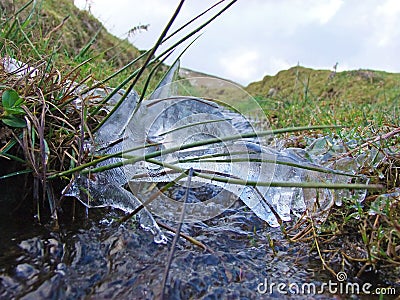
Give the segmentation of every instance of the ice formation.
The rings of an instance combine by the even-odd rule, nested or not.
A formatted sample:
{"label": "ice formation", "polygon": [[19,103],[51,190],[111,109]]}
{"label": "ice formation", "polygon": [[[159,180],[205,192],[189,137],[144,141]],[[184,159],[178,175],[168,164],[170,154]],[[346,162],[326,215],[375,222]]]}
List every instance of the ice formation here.
{"label": "ice formation", "polygon": [[[342,197],[353,197],[362,202],[365,196],[365,191],[334,190],[270,185],[271,182],[299,183],[306,182],[346,183],[351,181],[366,182],[365,178],[355,176],[357,170],[371,159],[363,154],[354,159],[344,158],[331,162],[331,158],[345,151],[337,142],[328,137],[320,137],[306,149],[273,147],[255,133],[250,121],[240,113],[232,111],[214,102],[197,97],[180,95],[179,86],[170,83],[178,67],[175,65],[149,99],[137,105],[138,96],[133,92],[96,133],[93,141],[88,141],[88,145],[97,156],[123,151],[123,158],[112,158],[102,162],[97,166],[106,165],[123,160],[124,166],[95,174],[95,181],[80,174],[66,194],[76,197],[88,207],[111,206],[131,211],[155,194],[161,184],[177,180],[175,188],[163,193],[158,193],[153,202],[149,203],[139,216],[141,226],[154,232],[156,242],[165,242],[165,238],[153,218],[153,214],[176,221],[182,209],[182,202],[178,199],[186,178],[179,179],[182,172],[190,168],[195,169],[190,202],[186,207],[186,222],[204,220],[220,214],[237,199],[231,195],[236,195],[260,218],[275,227],[283,221],[290,221],[292,216],[307,213],[322,221],[332,205],[341,205]],[[117,93],[111,103],[116,103],[121,96]],[[90,201],[82,195],[87,191],[91,194]],[[133,193],[125,189],[127,182]],[[246,181],[248,185],[239,184],[239,180]],[[251,138],[242,134],[255,134]]]}

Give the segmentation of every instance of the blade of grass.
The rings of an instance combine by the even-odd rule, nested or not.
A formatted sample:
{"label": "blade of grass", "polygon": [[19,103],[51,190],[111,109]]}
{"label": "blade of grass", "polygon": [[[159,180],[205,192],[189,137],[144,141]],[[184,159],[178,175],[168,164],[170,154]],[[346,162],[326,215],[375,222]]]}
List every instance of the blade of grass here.
{"label": "blade of grass", "polygon": [[148,66],[158,48],[161,44],[163,40],[176,18],[182,7],[185,0],[181,0],[179,4],[174,13],[165,27],[155,44],[151,50],[148,54],[146,59],[142,66],[127,89],[124,94],[121,98],[116,104],[113,108],[103,119],[93,131],[92,133],[96,132],[108,119],[118,108],[126,98],[132,90],[145,70]]}
{"label": "blade of grass", "polygon": [[134,115],[144,99],[147,89],[155,73],[159,68],[161,66],[162,66],[165,61],[173,52],[172,50],[169,54],[164,57],[161,61],[157,63],[155,67],[153,67],[148,76],[145,83],[140,97],[138,101],[135,109],[132,114],[132,116]]}
{"label": "blade of grass", "polygon": [[[171,46],[155,58],[149,62],[149,65],[157,61],[162,57],[168,53],[173,49],[174,49],[178,46],[197,33],[213,21],[231,6],[238,0],[233,0],[216,14],[211,18],[200,26],[191,32]],[[128,82],[133,78],[132,74],[131,76],[127,78],[124,82]],[[137,76],[138,72],[135,72],[135,76]],[[121,103],[126,97],[124,99],[120,99]],[[119,86],[118,85],[119,90],[121,87]],[[97,130],[99,127],[101,126],[97,126]],[[114,94],[118,91],[117,89]],[[117,109],[115,108],[114,112]]]}
{"label": "blade of grass", "polygon": [[31,0],[29,1],[25,4],[13,14],[3,22],[0,25],[0,27],[2,27],[7,23],[13,18],[15,18],[31,4],[36,0]]}
{"label": "blade of grass", "polygon": [[324,125],[322,126],[317,126],[295,127],[278,129],[258,132],[239,135],[228,136],[221,138],[216,138],[199,141],[163,150],[156,151],[149,153],[144,156],[139,156],[127,159],[123,161],[108,165],[88,170],[84,170],[85,168],[93,166],[99,162],[106,160],[112,157],[116,157],[121,156],[126,153],[155,145],[159,145],[159,143],[140,146],[130,149],[102,157],[89,163],[78,166],[78,167],[54,174],[49,177],[50,179],[75,173],[81,170],[83,174],[100,172],[111,169],[123,166],[125,164],[131,164],[151,158],[157,157],[163,154],[167,154],[182,150],[193,148],[206,145],[218,143],[226,141],[238,140],[242,138],[248,138],[266,136],[281,133],[301,131],[318,129],[341,128],[341,126],[335,125]]}
{"label": "blade of grass", "polygon": [[[370,184],[372,185],[362,184],[348,184],[334,183],[312,182],[279,182],[275,181],[267,182],[250,180],[246,180],[238,179],[230,177],[224,177],[206,174],[194,170],[193,175],[209,180],[238,185],[255,186],[285,187],[313,188],[341,189],[381,189],[384,187],[382,185],[378,185]],[[149,159],[146,161],[180,172],[184,172],[185,170],[175,165],[170,164],[153,159]]]}
{"label": "blade of grass", "polygon": [[[80,165],[74,168],[69,169],[65,171],[59,172],[48,176],[48,179],[53,179],[59,177],[65,176],[81,171],[87,168],[89,168],[103,161],[116,157],[122,157],[122,156],[124,152],[119,152],[111,154],[105,155],[97,159],[95,159],[87,163],[83,164]],[[129,151],[133,151],[138,150],[145,148],[160,145],[157,143],[153,143],[155,144],[149,144],[142,146],[135,147],[131,149],[129,149]]]}
{"label": "blade of grass", "polygon": [[184,221],[185,209],[187,200],[188,200],[191,182],[191,181],[193,174],[193,168],[190,168],[188,172],[188,177],[186,190],[185,192],[182,210],[174,238],[171,247],[170,253],[168,257],[168,260],[166,265],[161,287],[162,287],[161,298],[162,299],[164,299],[165,295],[166,282],[167,282],[169,272],[175,251],[178,239],[179,239],[180,235],[181,228]]}
{"label": "blade of grass", "polygon": [[[122,68],[98,83],[86,89],[82,93],[84,94],[102,85],[122,72],[148,54],[150,50],[143,53],[138,57]],[[164,43],[166,41],[188,26],[196,20],[221,3],[226,0],[222,0],[217,3],[201,13],[194,18],[183,25],[163,40]],[[107,103],[107,101],[135,76],[136,76],[137,72],[131,75],[133,77],[129,77],[116,88],[114,90],[112,94],[107,97],[105,97],[109,99],[104,99],[105,101],[101,104]],[[164,53],[164,54],[169,52],[176,47],[169,47]],[[155,61],[164,55],[160,55],[155,59],[151,62]],[[91,116],[97,112],[93,112]]]}
{"label": "blade of grass", "polygon": [[[172,52],[174,50],[170,50],[172,51],[166,55],[152,70],[149,75],[147,79],[144,87],[135,109],[132,114],[132,116],[135,115],[141,104],[144,99],[147,88],[149,84],[154,73],[169,56]],[[161,80],[158,86],[162,85],[161,84],[165,79],[171,71],[175,64],[177,64],[182,55],[187,51],[192,44],[196,41],[198,37],[190,43],[179,55],[174,62],[167,71],[164,76]]]}
{"label": "blade of grass", "polygon": [[83,57],[87,52],[91,46],[95,43],[97,37],[101,31],[102,29],[102,27],[100,27],[93,36],[90,40],[80,51],[74,58],[74,60],[78,60],[78,59]]}
{"label": "blade of grass", "polygon": [[0,175],[0,180],[1,180],[15,176],[21,175],[24,174],[31,173],[32,171],[31,169],[27,169],[27,170],[18,171],[11,173],[1,176]]}
{"label": "blade of grass", "polygon": [[17,24],[20,30],[20,31],[34,52],[40,60],[43,60],[43,58],[42,56],[36,48],[25,32],[22,28],[18,20],[17,23]]}
{"label": "blade of grass", "polygon": [[[330,169],[321,167],[316,165],[315,166],[307,165],[303,165],[299,163],[270,159],[246,158],[239,158],[217,159],[205,159],[201,158],[195,159],[189,159],[184,162],[200,162],[198,163],[206,162],[225,163],[246,162],[269,163],[275,163],[280,165],[284,165],[294,167],[311,171],[316,171],[322,173],[326,173],[351,177],[362,177],[362,175],[356,175]],[[175,161],[170,164],[183,163],[180,161]],[[228,153],[224,155],[233,155]],[[249,154],[244,152],[243,154]]]}

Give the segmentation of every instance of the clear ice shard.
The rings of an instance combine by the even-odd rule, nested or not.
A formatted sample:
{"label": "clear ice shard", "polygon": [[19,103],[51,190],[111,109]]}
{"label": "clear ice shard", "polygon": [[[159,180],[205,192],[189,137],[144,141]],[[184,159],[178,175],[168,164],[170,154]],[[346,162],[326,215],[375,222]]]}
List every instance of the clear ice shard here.
{"label": "clear ice shard", "polygon": [[[117,167],[93,174],[90,178],[82,174],[77,176],[74,180],[71,185],[66,187],[63,195],[77,198],[81,203],[90,208],[95,207],[102,207],[109,206],[129,212],[135,210],[138,206],[142,204],[133,194],[123,187],[128,181],[122,167]],[[138,104],[138,97],[137,92],[132,91],[121,104],[95,133],[92,141],[86,141],[86,148],[95,155],[105,155],[121,152],[123,140],[127,126]],[[167,239],[148,210],[144,207],[137,215],[141,227],[152,232],[156,243],[166,243]],[[172,66],[158,86],[165,86],[176,76],[179,67],[179,61]],[[107,89],[94,89],[88,96],[93,99],[98,98],[104,98],[113,90]],[[107,112],[110,112],[114,105],[116,105],[125,91],[118,91],[108,102]],[[97,167],[105,166],[120,162],[122,158],[114,157],[103,161],[97,164]],[[171,90],[166,88],[162,89],[158,88],[153,94],[153,97],[162,97],[165,92],[171,93]],[[76,103],[78,108],[80,103]]]}
{"label": "clear ice shard", "polygon": [[[94,174],[90,178],[84,175],[79,175],[73,182],[71,186],[64,191],[65,195],[77,198],[81,203],[90,208],[109,206],[130,212],[137,208],[141,203],[132,193],[123,188],[127,181],[125,174],[122,168],[118,167]],[[101,155],[117,153],[122,150],[122,140],[126,126],[136,106],[138,100],[138,96],[134,91],[126,98],[118,108],[102,126],[98,130],[95,134],[93,141],[87,141],[88,148],[90,148],[95,155]],[[152,232],[156,243],[166,243],[166,238],[149,211],[145,208],[138,213],[139,222],[141,227]],[[115,157],[101,162],[97,165],[98,167],[116,163],[123,159]],[[104,93],[101,89],[98,93]]]}
{"label": "clear ice shard", "polygon": [[[341,205],[342,197],[352,197],[361,202],[367,194],[365,190],[356,191],[270,186],[268,182],[309,182],[348,183],[352,181],[367,183],[367,178],[354,176],[367,160],[361,155],[354,159],[332,159],[344,153],[346,148],[339,141],[335,141],[328,137],[318,139],[306,149],[276,149],[257,136],[253,138],[238,138],[230,140],[226,137],[256,132],[250,121],[242,114],[231,111],[213,102],[188,94],[184,97],[180,88],[185,85],[178,82],[174,85],[163,85],[161,90],[155,92],[150,100],[143,103],[131,120],[125,132],[124,153],[128,157],[147,157],[152,154],[153,161],[141,159],[132,164],[126,164],[124,168],[131,190],[141,199],[147,199],[152,194],[155,183],[176,181],[181,172],[192,167],[201,175],[191,179],[197,186],[221,191],[217,193],[210,193],[205,205],[199,204],[203,191],[193,194],[199,201],[188,206],[186,221],[196,221],[205,216],[211,217],[220,213],[232,204],[227,191],[237,196],[259,217],[272,226],[279,226],[280,221],[287,221],[291,219],[291,214],[299,215],[305,212],[323,221],[333,204]],[[168,194],[159,194],[156,200],[148,205],[150,211],[163,217],[175,219],[182,207]],[[245,186],[233,183],[232,180],[250,181],[258,184]],[[211,139],[219,139],[220,142],[200,145],[199,143]],[[132,147],[138,150],[131,151]]]}
{"label": "clear ice shard", "polygon": [[[332,159],[344,153],[346,148],[328,136],[317,139],[306,149],[289,148],[279,149],[272,146],[271,139],[262,138],[256,135],[256,130],[245,116],[209,100],[182,93],[189,86],[178,82],[171,83],[180,65],[175,64],[160,83],[160,88],[154,91],[148,100],[144,101],[137,107],[138,96],[133,92],[96,133],[93,140],[86,143],[97,156],[123,151],[123,158],[112,158],[97,165],[103,166],[123,160],[124,166],[95,174],[95,180],[81,175],[73,183],[67,194],[77,198],[88,207],[111,206],[131,211],[149,198],[154,198],[139,215],[140,225],[154,233],[156,242],[164,242],[165,238],[153,218],[152,214],[176,221],[182,209],[182,202],[178,201],[182,197],[186,179],[181,174],[192,167],[196,173],[192,180],[190,200],[185,209],[185,222],[201,221],[218,215],[231,206],[238,197],[260,218],[275,228],[283,221],[290,221],[293,215],[298,216],[306,212],[322,222],[333,204],[340,205],[343,197],[355,197],[359,202],[364,199],[366,191],[336,190],[279,186],[271,185],[270,182],[286,182],[293,183],[312,182],[347,183],[351,180],[366,183],[367,179],[354,176],[358,170],[371,162],[372,158],[364,153],[353,159]],[[160,186],[175,180],[175,187],[162,193],[158,193]],[[124,187],[127,183],[133,193],[129,193]],[[89,200],[84,195],[88,189],[91,195]],[[243,134],[250,134],[255,136],[243,138]],[[121,96],[116,94],[113,103]],[[249,183],[244,185],[239,182]]]}
{"label": "clear ice shard", "polygon": [[[236,195],[259,217],[267,222],[271,226],[279,226],[280,221],[290,221],[292,213],[298,215],[306,211],[322,221],[333,204],[340,204],[341,197],[353,195],[348,191],[341,192],[324,189],[267,186],[269,182],[328,182],[345,183],[350,182],[357,166],[338,161],[336,166],[332,164],[328,165],[328,159],[334,156],[323,148],[327,141],[318,141],[307,150],[290,148],[278,150],[270,146],[263,145],[259,139],[239,138],[230,140],[226,137],[255,132],[246,118],[239,114],[230,112],[213,102],[194,97],[173,95],[167,98],[151,100],[144,102],[130,121],[125,133],[124,154],[128,157],[142,157],[158,151],[154,158],[158,162],[141,160],[131,164],[127,164],[124,168],[132,190],[140,199],[147,199],[151,193],[148,182],[170,182],[176,180],[183,170],[193,167],[197,173],[204,176],[196,176],[191,180],[200,186],[210,184],[219,187]],[[221,199],[224,195],[211,199],[212,205],[193,204],[192,210],[188,210],[186,221],[195,221],[201,218],[199,211],[205,216],[212,217],[232,203]],[[149,204],[149,210],[155,214],[174,219],[178,215],[181,208],[167,195],[160,194],[158,199]],[[254,186],[217,181],[221,179],[229,180],[234,179],[261,183]],[[189,147],[189,145],[210,139],[221,139],[218,143]],[[332,173],[337,165],[341,173]],[[362,202],[365,190],[358,196]],[[153,144],[150,148],[143,146]]]}

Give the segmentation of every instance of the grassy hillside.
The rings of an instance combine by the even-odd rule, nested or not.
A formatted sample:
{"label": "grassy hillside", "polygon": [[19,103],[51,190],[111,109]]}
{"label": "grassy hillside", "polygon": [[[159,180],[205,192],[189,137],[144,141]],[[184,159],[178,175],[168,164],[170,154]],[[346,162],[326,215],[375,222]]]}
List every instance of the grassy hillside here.
{"label": "grassy hillside", "polygon": [[[99,80],[119,69],[140,55],[140,51],[126,40],[122,40],[109,33],[99,21],[86,11],[80,10],[73,4],[73,0],[45,0],[32,1],[24,0],[0,0],[0,20],[1,26],[0,51],[1,57],[8,55],[29,63],[33,65],[37,62],[45,60],[61,70],[70,69],[91,58],[79,69],[78,80],[89,76],[87,84],[93,79]],[[109,82],[109,86],[115,86],[124,78],[140,65],[136,63],[134,66]],[[22,12],[18,13],[21,8]]]}
{"label": "grassy hillside", "polygon": [[367,70],[359,70],[340,72],[335,73],[328,70],[315,70],[298,66],[280,72],[274,76],[265,76],[262,81],[251,83],[245,89],[256,98],[269,116],[275,126],[305,125],[327,123],[337,123],[353,125],[374,121],[379,123],[384,122],[389,122],[394,118],[398,118],[400,90],[400,74],[396,74],[379,71]]}

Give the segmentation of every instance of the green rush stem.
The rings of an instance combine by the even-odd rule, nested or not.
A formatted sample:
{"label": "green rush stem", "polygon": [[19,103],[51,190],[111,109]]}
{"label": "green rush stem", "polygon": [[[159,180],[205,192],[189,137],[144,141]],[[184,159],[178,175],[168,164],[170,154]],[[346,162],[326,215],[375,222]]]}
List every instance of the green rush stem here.
{"label": "green rush stem", "polygon": [[156,157],[178,151],[211,144],[234,140],[238,140],[242,138],[248,138],[272,135],[282,133],[317,129],[340,128],[343,126],[333,125],[324,125],[320,126],[315,126],[295,127],[271,130],[254,133],[249,133],[240,135],[236,135],[220,138],[215,138],[191,143],[163,150],[154,151],[143,156],[138,156],[127,159],[127,160],[104,166],[88,170],[83,170],[87,167],[93,166],[97,163],[112,157],[122,156],[125,153],[143,148],[144,147],[149,147],[153,144],[135,147],[135,148],[109,155],[72,169],[57,173],[50,176],[49,178],[53,178],[61,176],[68,175],[81,170],[83,174],[100,172],[115,168],[120,167],[126,164],[130,164]]}
{"label": "green rush stem", "polygon": [[144,100],[145,94],[153,76],[157,70],[172,53],[173,52],[172,49],[170,53],[169,53],[160,61],[153,67],[149,74],[147,78],[140,97],[133,113],[132,112],[132,116],[134,115],[142,102]]}
{"label": "green rush stem", "polygon": [[41,60],[43,60],[43,58],[31,41],[22,28],[19,22],[17,22],[19,29],[24,37],[35,53],[39,58]]}
{"label": "green rush stem", "polygon": [[[236,0],[231,1],[231,2],[215,15],[203,24],[178,41],[159,55],[154,59],[149,62],[149,65],[155,62],[168,53],[173,49],[174,49],[192,36],[201,30],[213,21],[231,6],[238,0]],[[135,74],[136,78],[139,71],[135,71],[134,73],[125,80],[124,80],[123,84],[121,84],[113,91],[114,93],[113,95],[118,92],[119,89],[128,82],[134,77]],[[126,91],[124,95],[115,106],[113,110],[108,114],[106,118],[108,118],[110,114],[114,112],[118,106],[120,106],[123,100],[126,98],[127,93]],[[105,122],[104,118],[103,121],[97,126],[93,132],[94,132]],[[106,101],[111,98],[111,94],[103,101],[107,102]],[[93,116],[93,113],[90,115]],[[150,57],[149,55],[148,58]]]}
{"label": "green rush stem", "polygon": [[156,51],[163,41],[163,40],[176,18],[185,0],[181,0],[173,15],[166,26],[153,47],[149,53],[145,61],[137,74],[130,85],[121,98],[113,108],[103,119],[95,128],[92,133],[96,132],[108,119],[118,108],[130,93],[136,84],[151,61]]}
{"label": "green rush stem", "polygon": [[[156,71],[162,63],[163,62],[165,61],[174,50],[175,49],[170,49],[172,50],[168,53],[167,53],[166,57],[161,60],[161,62],[156,65],[151,71],[147,79],[141,95],[135,108],[132,114],[132,116],[136,114],[137,111],[140,107],[140,105],[144,99],[145,95],[145,93],[150,82],[152,75],[152,73]],[[187,50],[197,39],[197,38],[189,44],[179,55],[171,66],[171,68],[167,71],[165,75],[167,75],[169,71],[180,58]],[[162,82],[163,78],[161,81]]]}
{"label": "green rush stem", "polygon": [[[245,162],[274,163],[276,164],[289,166],[312,171],[316,171],[322,173],[326,173],[351,177],[361,177],[361,175],[355,175],[331,169],[327,169],[316,166],[305,166],[298,163],[282,161],[273,159],[265,159],[251,158],[245,159],[247,158],[215,159],[207,159],[197,158],[199,159],[194,158],[186,161],[189,162],[201,162],[199,163],[205,162],[226,163]],[[181,161],[171,163],[181,163]],[[251,153],[246,153],[251,155]],[[229,155],[231,154],[226,154]]]}
{"label": "green rush stem", "polygon": [[[196,176],[213,181],[215,181],[233,184],[251,186],[258,186],[281,187],[288,187],[311,188],[317,188],[340,189],[380,189],[383,187],[380,185],[350,184],[336,184],[332,183],[312,182],[277,182],[275,181],[267,182],[248,180],[244,180],[210,175],[199,172],[194,171],[193,175]],[[153,159],[149,159],[146,161],[180,172],[185,172],[185,169],[178,167],[174,165],[163,162]]]}
{"label": "green rush stem", "polygon": [[[78,166],[65,171],[59,172],[48,176],[48,179],[53,179],[59,177],[68,175],[81,171],[86,168],[91,167],[103,161],[110,159],[110,158],[119,157],[123,155],[124,151],[120,151],[122,152],[118,152],[111,154],[105,155],[99,158]],[[158,144],[147,144],[149,145],[140,146],[127,150],[128,151],[132,151],[139,150],[145,148],[160,145]],[[111,167],[113,168],[105,168],[104,170],[115,168],[116,167]],[[87,172],[81,172],[84,174],[91,172],[89,171]],[[100,167],[96,169],[100,169],[102,167]],[[112,165],[107,165],[109,166],[104,166],[107,167]]]}
{"label": "green rush stem", "polygon": [[33,0],[28,1],[25,5],[24,5],[16,12],[8,18],[3,22],[0,25],[2,27],[7,23],[13,18],[16,17],[32,3],[35,1]]}
{"label": "green rush stem", "polygon": [[[122,72],[137,62],[146,55],[148,54],[150,50],[143,53],[138,57],[114,73],[98,83],[89,88],[86,89],[81,93],[84,94],[102,85]],[[206,10],[194,18],[190,21],[186,23],[168,36],[163,40],[163,43],[182,30],[206,13],[216,6],[225,0],[222,0]],[[126,84],[137,74],[138,70],[137,70],[126,79],[111,92],[100,104],[104,104],[108,102],[109,99],[113,96]],[[158,59],[173,49],[175,47],[171,47],[165,51],[162,55],[160,55],[149,63],[150,64],[154,63]],[[95,115],[100,109],[101,108],[91,111],[91,116]]]}

